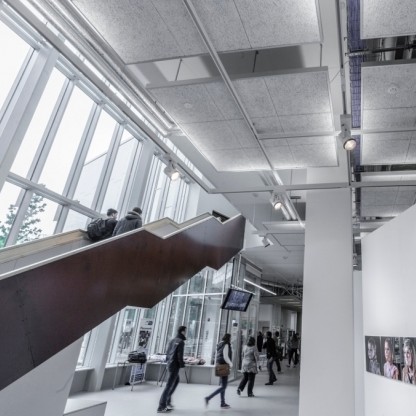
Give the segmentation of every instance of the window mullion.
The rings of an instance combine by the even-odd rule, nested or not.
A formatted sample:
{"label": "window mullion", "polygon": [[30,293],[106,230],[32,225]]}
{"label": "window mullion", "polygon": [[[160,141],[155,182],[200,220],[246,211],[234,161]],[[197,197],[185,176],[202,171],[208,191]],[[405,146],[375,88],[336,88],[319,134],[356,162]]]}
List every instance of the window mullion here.
{"label": "window mullion", "polygon": [[[104,164],[107,167],[101,173],[100,178],[97,185],[97,190],[92,203],[92,208],[100,212],[104,201],[105,195],[109,182],[121,141],[122,138],[123,128],[120,124],[117,124],[114,131],[110,146],[107,153]],[[112,207],[116,209],[118,208]]]}

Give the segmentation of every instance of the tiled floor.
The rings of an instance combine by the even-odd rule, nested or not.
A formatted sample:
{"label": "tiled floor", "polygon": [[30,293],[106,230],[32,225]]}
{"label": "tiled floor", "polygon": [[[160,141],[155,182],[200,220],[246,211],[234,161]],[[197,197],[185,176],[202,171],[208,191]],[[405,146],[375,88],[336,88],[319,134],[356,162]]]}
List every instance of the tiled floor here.
{"label": "tiled floor", "polygon": [[[228,414],[233,415],[247,415],[260,414],[264,416],[298,416],[299,390],[299,369],[287,368],[283,365],[284,373],[278,376],[278,382],[271,386],[264,386],[268,379],[266,371],[262,371],[257,375],[254,388],[255,398],[248,398],[245,390],[240,397],[235,392],[240,381],[236,381],[229,383],[226,393],[226,402],[232,407],[227,410],[220,409],[220,400],[219,395],[213,398],[206,410],[203,398],[210,394],[217,387],[212,385],[190,384],[180,383],[173,397],[174,410],[169,413],[173,416],[218,415]],[[130,386],[120,387],[113,390],[107,390],[95,393],[84,393],[73,396],[93,400],[107,401],[106,416],[133,416],[157,414],[156,410],[162,390],[155,382],[146,382],[136,386],[132,392]]]}

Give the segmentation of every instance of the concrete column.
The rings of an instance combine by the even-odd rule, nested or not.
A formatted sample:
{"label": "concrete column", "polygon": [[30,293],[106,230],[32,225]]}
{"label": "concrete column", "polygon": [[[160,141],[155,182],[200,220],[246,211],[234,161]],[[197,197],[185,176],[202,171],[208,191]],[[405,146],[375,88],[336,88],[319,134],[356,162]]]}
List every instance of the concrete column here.
{"label": "concrete column", "polygon": [[[304,286],[302,334],[302,355],[300,381],[300,393],[299,416],[351,416],[355,414],[354,379],[354,345],[353,312],[352,233],[352,205],[350,188],[340,189],[320,190],[308,191],[307,199],[304,272]],[[308,179],[309,182],[316,181],[322,173],[315,170]]]}

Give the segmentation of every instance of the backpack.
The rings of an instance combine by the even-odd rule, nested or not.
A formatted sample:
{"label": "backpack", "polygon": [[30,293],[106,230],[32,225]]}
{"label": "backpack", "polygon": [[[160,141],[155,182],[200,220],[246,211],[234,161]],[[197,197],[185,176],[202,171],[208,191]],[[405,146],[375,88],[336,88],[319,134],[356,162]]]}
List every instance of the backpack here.
{"label": "backpack", "polygon": [[107,233],[106,220],[102,218],[96,218],[90,222],[87,227],[87,233],[89,238],[93,241],[97,241],[105,237],[106,233]]}
{"label": "backpack", "polygon": [[142,352],[137,351],[133,351],[128,354],[128,359],[126,360],[132,363],[138,363],[142,364],[146,363],[147,359],[146,354],[143,350]]}

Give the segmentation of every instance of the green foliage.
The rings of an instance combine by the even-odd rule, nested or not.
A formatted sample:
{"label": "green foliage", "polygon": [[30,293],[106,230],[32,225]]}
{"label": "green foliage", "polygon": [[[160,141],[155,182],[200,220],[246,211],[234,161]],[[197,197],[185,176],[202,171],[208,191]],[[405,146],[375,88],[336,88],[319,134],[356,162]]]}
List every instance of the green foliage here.
{"label": "green foliage", "polygon": [[[36,225],[42,220],[37,215],[45,211],[47,203],[43,201],[43,197],[34,193],[25,214],[23,222],[18,234],[17,243],[21,243],[40,238],[43,230]],[[17,209],[14,205],[10,205],[4,222],[0,222],[0,248],[5,246],[7,238],[14,223],[17,213]]]}

